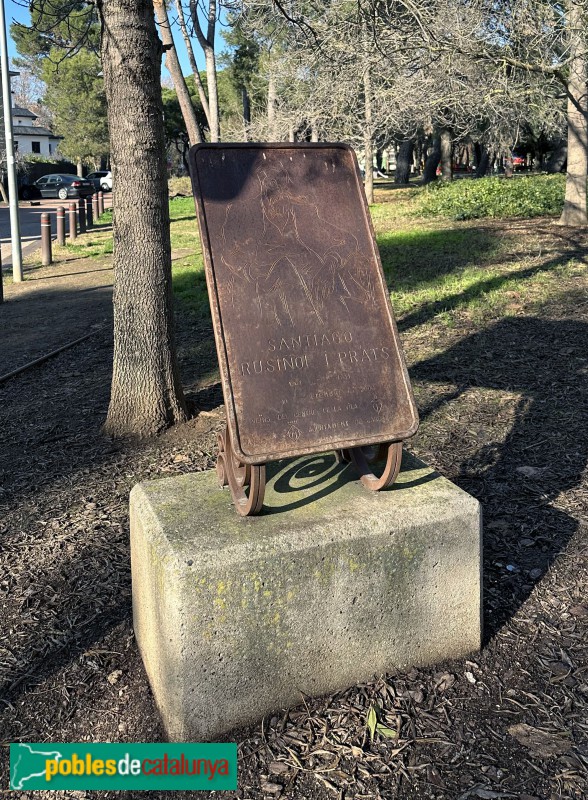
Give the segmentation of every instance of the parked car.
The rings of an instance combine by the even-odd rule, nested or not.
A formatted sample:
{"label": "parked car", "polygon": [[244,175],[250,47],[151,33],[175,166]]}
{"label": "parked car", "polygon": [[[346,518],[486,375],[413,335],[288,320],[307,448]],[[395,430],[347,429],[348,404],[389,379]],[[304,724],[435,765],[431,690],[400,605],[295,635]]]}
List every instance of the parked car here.
{"label": "parked car", "polygon": [[112,191],[112,172],[103,170],[90,173],[86,178],[86,180],[90,180],[94,185],[96,191],[102,190],[103,191]]}
{"label": "parked car", "polygon": [[85,197],[94,194],[94,184],[86,179],[82,179],[75,175],[67,174],[49,174],[36,181],[34,185],[38,188],[43,198],[58,198],[62,200],[71,198]]}
{"label": "parked car", "polygon": [[42,197],[41,193],[39,189],[35,184],[21,184],[18,188],[18,195],[20,200],[27,201],[40,199]]}
{"label": "parked car", "polygon": [[526,152],[514,150],[512,153],[512,163],[514,171],[525,171],[527,168]]}

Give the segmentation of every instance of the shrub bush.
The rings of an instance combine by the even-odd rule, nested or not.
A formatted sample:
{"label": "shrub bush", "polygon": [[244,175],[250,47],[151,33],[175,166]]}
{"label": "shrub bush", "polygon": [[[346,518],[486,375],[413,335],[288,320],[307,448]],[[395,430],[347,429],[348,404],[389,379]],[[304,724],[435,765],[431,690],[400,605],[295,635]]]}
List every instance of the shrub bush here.
{"label": "shrub bush", "polygon": [[501,177],[490,177],[478,179],[461,179],[448,183],[437,182],[421,189],[416,200],[415,213],[419,215],[441,216],[457,220],[463,220],[487,217],[496,218],[519,217],[530,217],[560,214],[563,206],[565,186],[565,176],[560,174],[554,175],[537,175],[505,179]]}
{"label": "shrub bush", "polygon": [[192,194],[191,182],[189,176],[183,177],[173,177],[168,180],[168,189],[170,197],[181,196],[185,196],[190,197]]}

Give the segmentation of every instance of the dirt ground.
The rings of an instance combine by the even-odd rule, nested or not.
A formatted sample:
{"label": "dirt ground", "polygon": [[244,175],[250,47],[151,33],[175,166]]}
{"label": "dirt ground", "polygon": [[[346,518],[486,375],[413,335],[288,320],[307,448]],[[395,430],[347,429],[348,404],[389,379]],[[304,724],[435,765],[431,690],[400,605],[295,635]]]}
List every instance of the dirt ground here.
{"label": "dirt ground", "polygon": [[[588,236],[566,238],[554,225],[531,223],[547,259],[564,259],[572,246],[578,266],[541,305],[514,296],[509,313],[480,323],[457,313],[450,326],[439,319],[436,307],[399,319],[422,422],[410,449],[481,501],[484,511],[484,650],[471,658],[385,676],[325,699],[302,698],[298,708],[278,710],[255,728],[227,738],[240,742],[239,792],[215,794],[225,798],[402,799],[531,798],[580,800],[588,797],[588,561],[586,467],[588,448],[588,285],[585,266]],[[0,310],[0,375],[66,342],[93,331],[86,341],[0,385],[0,739],[2,743],[0,787],[7,787],[9,741],[162,741],[164,737],[133,636],[128,541],[128,492],[137,481],[212,467],[223,410],[208,322],[191,317],[178,316],[179,356],[194,419],[154,441],[139,443],[111,441],[99,432],[108,404],[112,337],[108,264],[85,260],[34,273],[36,281],[5,289],[8,301]],[[367,709],[376,702],[396,738],[370,741],[366,728]],[[131,793],[21,793],[15,797],[129,797]],[[151,793],[150,797],[187,797],[189,793]]]}

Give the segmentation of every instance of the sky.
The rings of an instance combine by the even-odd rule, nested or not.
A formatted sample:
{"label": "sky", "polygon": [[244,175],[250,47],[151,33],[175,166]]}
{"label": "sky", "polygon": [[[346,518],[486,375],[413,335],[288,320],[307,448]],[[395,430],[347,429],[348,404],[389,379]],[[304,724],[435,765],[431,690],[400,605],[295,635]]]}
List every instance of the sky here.
{"label": "sky", "polygon": [[30,16],[27,3],[24,5],[18,4],[12,0],[6,0],[5,5],[5,9],[7,33],[8,54],[10,60],[18,56],[14,45],[10,36],[10,27],[13,21],[16,21],[26,25],[30,24]]}
{"label": "sky", "polygon": [[[6,21],[8,41],[8,52],[10,60],[18,56],[15,46],[10,37],[10,25],[15,21],[25,25],[30,25],[30,17],[27,0],[20,0],[20,2],[15,2],[15,0],[5,0],[5,5]],[[174,37],[180,61],[184,75],[189,75],[191,71],[185,47],[179,29],[175,27],[174,32]],[[227,47],[221,35],[223,29],[221,25],[217,25],[216,44],[217,52],[220,52]],[[199,69],[204,69],[204,59],[201,50],[197,44],[194,48],[197,62]],[[162,68],[162,78],[169,77],[166,69]]]}

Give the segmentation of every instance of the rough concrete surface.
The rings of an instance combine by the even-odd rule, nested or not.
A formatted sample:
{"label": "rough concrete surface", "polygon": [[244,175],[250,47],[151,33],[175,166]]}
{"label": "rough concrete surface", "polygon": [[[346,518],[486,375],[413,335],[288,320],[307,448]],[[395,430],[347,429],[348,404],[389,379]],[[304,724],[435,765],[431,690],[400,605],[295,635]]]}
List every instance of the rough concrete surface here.
{"label": "rough concrete surface", "polygon": [[131,537],[134,627],[145,667],[170,740],[211,740],[235,728],[254,722],[273,710],[300,703],[302,696],[329,693],[401,666],[434,662],[478,650],[481,642],[481,511],[477,501],[406,453],[399,479],[391,490],[371,494],[359,484],[351,467],[337,465],[332,453],[276,463],[270,472],[263,515],[255,518],[238,518],[227,490],[219,490],[214,472],[184,475],[136,485],[131,494]]}

